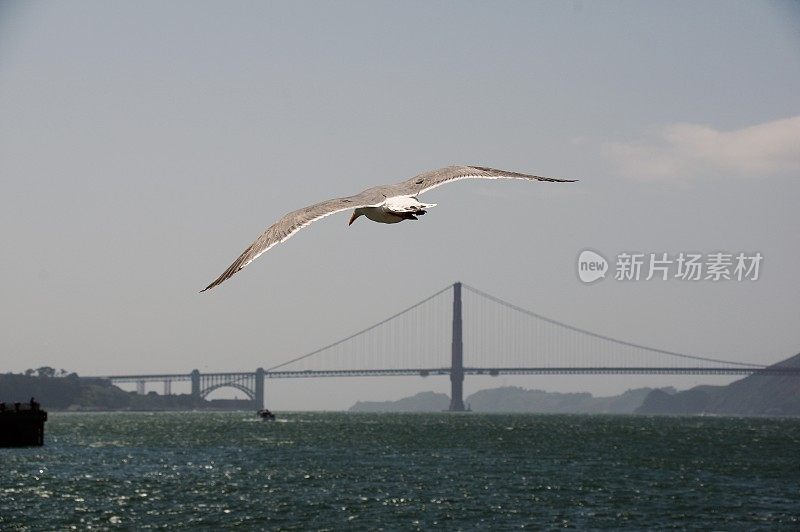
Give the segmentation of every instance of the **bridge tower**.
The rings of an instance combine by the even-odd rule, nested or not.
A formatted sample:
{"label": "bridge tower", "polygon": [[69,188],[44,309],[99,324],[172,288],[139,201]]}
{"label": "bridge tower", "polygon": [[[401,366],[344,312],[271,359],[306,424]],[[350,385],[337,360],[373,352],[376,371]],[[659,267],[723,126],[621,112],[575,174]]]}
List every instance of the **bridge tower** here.
{"label": "bridge tower", "polygon": [[200,373],[198,369],[194,369],[190,374],[191,378],[191,395],[196,397],[200,397],[201,392],[200,385]]}
{"label": "bridge tower", "polygon": [[456,282],[453,286],[453,314],[452,337],[451,366],[450,376],[451,384],[451,399],[449,411],[456,411],[460,412],[465,410],[463,400],[463,383],[464,379],[463,362],[462,310],[461,290],[462,286],[461,282]]}
{"label": "bridge tower", "polygon": [[265,371],[262,367],[258,367],[255,372],[255,405],[258,410],[264,409],[264,393]]}

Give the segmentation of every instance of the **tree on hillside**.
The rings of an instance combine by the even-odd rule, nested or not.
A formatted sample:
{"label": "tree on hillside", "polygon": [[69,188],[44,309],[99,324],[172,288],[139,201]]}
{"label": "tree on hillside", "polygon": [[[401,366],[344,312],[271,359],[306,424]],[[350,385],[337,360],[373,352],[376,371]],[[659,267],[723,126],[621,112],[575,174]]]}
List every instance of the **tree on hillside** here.
{"label": "tree on hillside", "polygon": [[53,368],[48,366],[42,366],[44,367],[37,368],[37,370],[36,371],[39,377],[54,377],[56,372],[57,371]]}

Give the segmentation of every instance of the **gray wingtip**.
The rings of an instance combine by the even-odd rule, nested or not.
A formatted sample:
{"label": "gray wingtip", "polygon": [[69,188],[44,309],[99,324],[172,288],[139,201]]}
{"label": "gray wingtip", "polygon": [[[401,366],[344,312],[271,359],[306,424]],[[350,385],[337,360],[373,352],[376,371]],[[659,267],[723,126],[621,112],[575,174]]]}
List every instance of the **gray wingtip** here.
{"label": "gray wingtip", "polygon": [[220,279],[217,279],[214,281],[206,287],[199,291],[199,293],[202,293],[207,291],[213,288],[219,284],[221,284],[221,283]]}

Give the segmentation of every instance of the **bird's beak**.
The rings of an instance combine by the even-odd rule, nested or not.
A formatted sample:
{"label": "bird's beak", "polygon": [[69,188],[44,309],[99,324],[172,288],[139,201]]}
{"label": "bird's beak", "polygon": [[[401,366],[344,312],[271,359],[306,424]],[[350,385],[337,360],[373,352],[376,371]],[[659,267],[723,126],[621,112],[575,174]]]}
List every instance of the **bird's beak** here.
{"label": "bird's beak", "polygon": [[352,223],[361,215],[355,211],[354,211],[349,221],[348,226],[353,224]]}

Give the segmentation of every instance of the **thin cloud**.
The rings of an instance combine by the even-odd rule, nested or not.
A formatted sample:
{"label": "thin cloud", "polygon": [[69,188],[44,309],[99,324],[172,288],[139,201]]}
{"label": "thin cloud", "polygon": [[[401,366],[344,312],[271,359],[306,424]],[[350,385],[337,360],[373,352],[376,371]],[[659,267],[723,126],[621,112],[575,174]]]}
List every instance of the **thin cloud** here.
{"label": "thin cloud", "polygon": [[606,143],[602,145],[603,154],[626,176],[635,178],[656,179],[664,178],[679,179],[710,176],[758,177],[780,175],[800,171],[800,115],[788,118],[767,122],[736,130],[722,131],[705,125],[682,123],[669,125],[660,129],[652,141],[623,143],[623,142]]}

